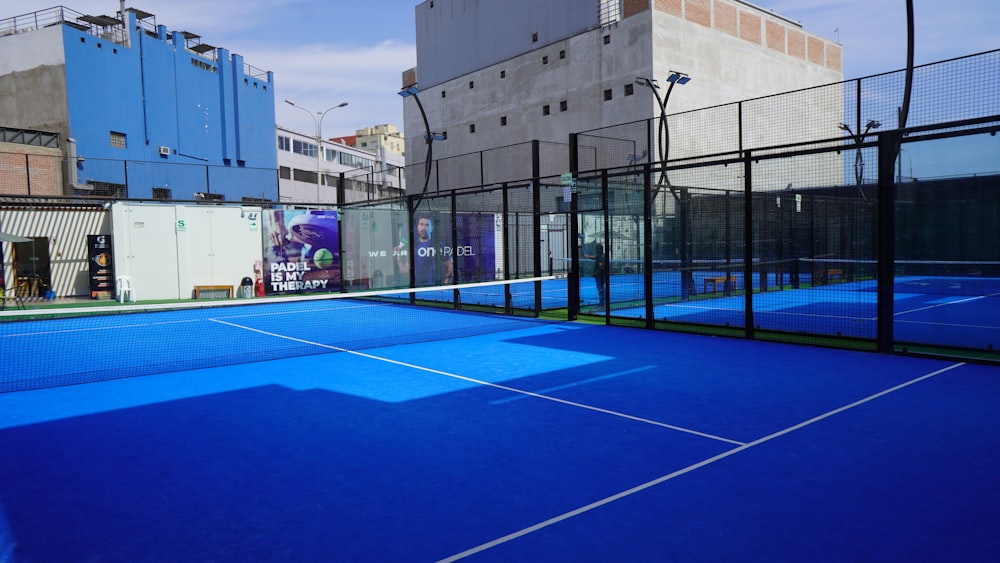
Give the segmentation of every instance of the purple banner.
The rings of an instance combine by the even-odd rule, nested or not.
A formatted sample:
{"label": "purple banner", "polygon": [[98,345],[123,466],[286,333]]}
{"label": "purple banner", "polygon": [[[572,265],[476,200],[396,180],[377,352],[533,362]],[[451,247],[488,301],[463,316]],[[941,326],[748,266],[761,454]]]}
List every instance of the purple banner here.
{"label": "purple banner", "polygon": [[302,293],[339,291],[341,287],[341,264],[340,260],[338,215],[336,211],[271,210],[264,213],[264,287],[266,294]]}

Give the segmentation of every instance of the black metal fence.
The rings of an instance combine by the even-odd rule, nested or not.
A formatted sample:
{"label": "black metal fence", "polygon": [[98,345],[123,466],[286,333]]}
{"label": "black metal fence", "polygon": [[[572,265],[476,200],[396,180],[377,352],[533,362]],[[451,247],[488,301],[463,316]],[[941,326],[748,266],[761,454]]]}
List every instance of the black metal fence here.
{"label": "black metal fence", "polygon": [[[532,143],[433,161],[426,192],[417,189],[405,202],[409,218],[430,210],[455,224],[463,213],[487,214],[497,221],[500,252],[494,276],[510,278],[565,274],[560,312],[568,318],[592,317],[610,324],[669,329],[885,351],[902,351],[1000,360],[1000,203],[1000,98],[994,92],[1000,80],[1000,50],[915,68],[907,127],[898,127],[904,87],[904,71],[668,116],[614,126],[572,135],[568,147]],[[599,244],[611,262],[606,277],[590,277]],[[538,287],[534,312],[542,311],[544,288]],[[566,185],[560,173],[573,172],[573,185]]]}

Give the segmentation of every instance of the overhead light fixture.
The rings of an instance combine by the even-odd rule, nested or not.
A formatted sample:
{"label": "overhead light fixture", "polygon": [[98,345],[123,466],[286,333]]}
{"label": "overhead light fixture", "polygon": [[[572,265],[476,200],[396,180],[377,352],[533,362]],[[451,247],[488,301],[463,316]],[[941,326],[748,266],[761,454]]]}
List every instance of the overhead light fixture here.
{"label": "overhead light fixture", "polygon": [[402,89],[397,93],[402,97],[408,97],[420,93],[420,89],[414,85],[410,85]]}
{"label": "overhead light fixture", "polygon": [[687,74],[676,71],[671,70],[666,80],[669,82],[678,84],[683,85],[689,82],[691,78]]}

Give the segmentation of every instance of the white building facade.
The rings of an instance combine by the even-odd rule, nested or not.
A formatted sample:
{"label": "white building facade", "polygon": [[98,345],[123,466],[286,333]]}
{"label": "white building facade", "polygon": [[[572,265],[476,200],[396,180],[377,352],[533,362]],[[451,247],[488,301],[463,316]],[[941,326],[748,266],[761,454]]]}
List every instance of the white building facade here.
{"label": "white building facade", "polygon": [[[405,191],[404,170],[405,165],[404,156],[388,150],[381,150],[376,146],[369,150],[324,140],[320,150],[315,137],[278,125],[276,129],[279,172],[279,198],[282,203],[333,205],[362,201],[370,201],[402,195]],[[343,201],[339,199],[338,192],[343,192]]]}
{"label": "white building facade", "polygon": [[[417,86],[430,130],[447,139],[433,144],[433,160],[531,141],[568,143],[569,134],[657,117],[661,111],[654,94],[637,83],[637,76],[658,80],[662,97],[670,71],[681,71],[692,79],[672,93],[666,113],[671,114],[842,81],[841,46],[805,32],[802,25],[742,0],[507,0],[498,3],[469,0],[427,0],[416,7],[417,67],[403,73],[402,87]],[[426,160],[423,117],[410,96],[404,100],[404,130],[414,132],[405,141],[410,164]],[[672,131],[672,145],[682,150],[712,152],[711,147],[695,146],[712,141]],[[833,125],[841,120],[842,106],[835,99],[818,111],[830,111]],[[411,166],[412,173],[418,176],[423,168]]]}

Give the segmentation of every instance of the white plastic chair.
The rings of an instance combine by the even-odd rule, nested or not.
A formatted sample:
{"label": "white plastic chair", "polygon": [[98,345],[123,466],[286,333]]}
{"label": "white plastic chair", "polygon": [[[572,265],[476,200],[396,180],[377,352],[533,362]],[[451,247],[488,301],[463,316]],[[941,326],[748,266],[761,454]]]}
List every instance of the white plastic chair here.
{"label": "white plastic chair", "polygon": [[117,298],[120,303],[131,302],[135,302],[135,294],[134,289],[131,284],[130,276],[119,276],[117,279]]}

